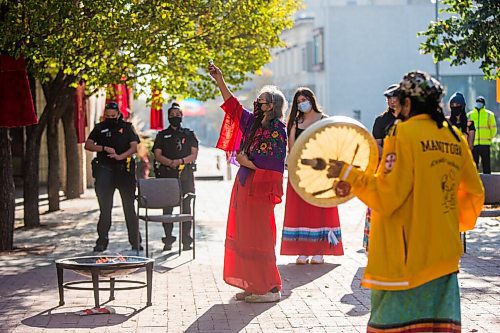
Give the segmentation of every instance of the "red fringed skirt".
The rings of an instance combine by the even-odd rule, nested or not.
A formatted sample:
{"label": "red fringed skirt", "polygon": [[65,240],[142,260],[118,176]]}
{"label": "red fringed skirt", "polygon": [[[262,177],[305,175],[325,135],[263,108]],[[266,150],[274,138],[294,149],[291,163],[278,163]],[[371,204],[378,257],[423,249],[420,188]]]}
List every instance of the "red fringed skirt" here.
{"label": "red fringed skirt", "polygon": [[286,200],[285,214],[280,253],[283,255],[343,255],[343,248],[339,216],[337,207],[327,208],[316,207],[306,202],[298,195],[288,181]]}

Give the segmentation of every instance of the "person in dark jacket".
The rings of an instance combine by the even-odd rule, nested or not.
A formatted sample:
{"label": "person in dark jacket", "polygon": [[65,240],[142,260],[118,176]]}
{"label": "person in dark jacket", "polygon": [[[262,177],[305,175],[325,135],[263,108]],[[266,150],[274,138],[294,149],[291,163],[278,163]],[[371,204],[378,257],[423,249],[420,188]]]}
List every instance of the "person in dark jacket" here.
{"label": "person in dark jacket", "polygon": [[461,132],[466,136],[470,149],[472,150],[474,140],[475,132],[475,126],[473,121],[467,119],[466,109],[466,102],[464,96],[460,92],[456,92],[450,97],[449,103],[451,114],[449,119],[450,123],[460,129]]}
{"label": "person in dark jacket", "polygon": [[105,105],[104,120],[95,126],[85,143],[85,149],[92,152],[97,152],[97,156],[92,162],[92,170],[95,181],[95,188],[100,210],[100,215],[97,227],[98,237],[94,251],[101,252],[106,250],[109,242],[108,233],[111,226],[111,214],[115,189],[119,190],[122,201],[128,233],[128,238],[133,250],[142,249],[138,241],[137,219],[134,206],[136,185],[135,170],[135,161],[133,157],[137,150],[137,146],[140,140],[131,123],[123,121],[117,102],[110,102]]}
{"label": "person in dark jacket", "polygon": [[[191,214],[191,203],[192,197],[186,194],[195,192],[194,175],[195,163],[198,153],[198,140],[194,132],[187,128],[181,127],[182,119],[182,111],[178,103],[173,103],[168,112],[168,118],[170,126],[157,134],[153,148],[155,159],[155,172],[157,178],[179,178],[181,185],[181,191],[183,195],[183,214]],[[163,227],[165,232],[165,236],[162,240],[164,245],[163,251],[171,250],[172,246],[176,239],[172,234],[173,224],[164,222]],[[191,222],[183,222],[182,228],[182,235],[183,251],[191,250],[192,239],[191,234]],[[164,210],[164,214],[172,214],[173,207]]]}
{"label": "person in dark jacket", "polygon": [[398,117],[395,110],[395,104],[398,100],[397,96],[399,85],[395,84],[391,84],[384,92],[384,96],[386,97],[387,107],[385,111],[376,118],[373,126],[372,133],[378,144],[380,148],[380,152],[383,145],[383,141],[388,131]]}

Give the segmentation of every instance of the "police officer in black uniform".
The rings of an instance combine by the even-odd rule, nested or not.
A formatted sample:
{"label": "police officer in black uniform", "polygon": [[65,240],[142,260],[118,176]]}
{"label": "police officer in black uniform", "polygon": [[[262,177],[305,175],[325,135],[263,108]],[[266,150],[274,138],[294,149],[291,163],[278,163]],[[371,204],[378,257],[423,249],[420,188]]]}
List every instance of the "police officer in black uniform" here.
{"label": "police officer in black uniform", "polygon": [[127,228],[129,241],[132,246],[132,250],[142,249],[137,240],[137,220],[134,205],[134,199],[136,187],[134,154],[137,150],[137,146],[140,140],[131,124],[122,120],[122,116],[117,103],[111,101],[105,105],[104,115],[105,119],[94,127],[85,144],[85,150],[97,152],[97,156],[92,162],[92,170],[95,181],[95,189],[100,209],[100,215],[97,227],[98,237],[94,251],[101,252],[106,250],[109,242],[108,233],[111,226],[111,214],[115,189],[119,190],[122,201]]}
{"label": "police officer in black uniform", "polygon": [[[168,112],[168,118],[170,126],[157,134],[153,148],[155,159],[155,173],[157,178],[180,178],[181,190],[184,197],[183,202],[183,211],[180,213],[191,214],[191,197],[185,194],[195,192],[193,172],[195,168],[195,162],[198,152],[198,140],[192,130],[181,127],[182,117],[182,111],[178,103],[173,103]],[[192,237],[191,236],[191,222],[184,222],[182,228],[182,235],[183,251],[191,250]],[[171,249],[176,239],[172,234],[173,224],[166,222],[163,226],[165,232],[165,236],[162,240],[164,244],[164,251]],[[173,208],[171,207],[164,210],[164,214],[171,214]]]}

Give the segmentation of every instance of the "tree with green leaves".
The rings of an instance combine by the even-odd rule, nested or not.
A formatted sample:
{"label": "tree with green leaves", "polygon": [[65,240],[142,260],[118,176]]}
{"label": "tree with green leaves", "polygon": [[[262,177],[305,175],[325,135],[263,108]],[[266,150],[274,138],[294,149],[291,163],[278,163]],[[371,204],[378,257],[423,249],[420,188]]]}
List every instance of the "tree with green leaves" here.
{"label": "tree with green leaves", "polygon": [[421,50],[427,54],[433,54],[435,61],[450,61],[452,66],[458,66],[464,64],[468,61],[481,61],[480,67],[487,78],[491,79],[500,77],[500,35],[500,2],[496,0],[484,0],[480,1],[464,0],[443,0],[439,2],[445,5],[443,11],[447,18],[433,22],[429,25],[426,31],[419,34],[427,37],[426,41],[421,44]]}
{"label": "tree with green leaves", "polygon": [[[224,68],[224,72],[233,89],[242,84],[247,78],[248,74],[257,70],[270,60],[269,49],[281,45],[279,34],[293,24],[292,15],[299,5],[295,0],[110,0],[103,1],[85,0],[58,0],[54,1],[36,0],[12,1],[0,0],[1,9],[0,22],[0,49],[11,56],[23,56],[27,61],[29,73],[41,83],[47,104],[39,116],[39,124],[27,130],[24,178],[25,212],[25,225],[35,226],[39,223],[38,206],[38,160],[41,135],[46,126],[49,149],[49,210],[58,209],[59,191],[58,148],[57,125],[64,115],[71,119],[74,88],[77,81],[83,78],[92,91],[109,83],[121,83],[124,76],[128,85],[152,81],[165,92],[172,96],[189,96],[201,99],[206,99],[215,95],[215,88],[205,69],[210,58]],[[76,145],[76,141],[66,140],[66,144]],[[5,221],[0,221],[1,229]]]}

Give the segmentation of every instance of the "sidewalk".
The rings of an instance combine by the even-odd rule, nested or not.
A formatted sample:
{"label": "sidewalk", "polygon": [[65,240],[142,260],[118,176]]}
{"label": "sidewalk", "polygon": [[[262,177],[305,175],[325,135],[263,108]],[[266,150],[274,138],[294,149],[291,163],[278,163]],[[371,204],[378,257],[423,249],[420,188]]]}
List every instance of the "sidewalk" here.
{"label": "sidewalk", "polygon": [[[175,251],[161,252],[162,227],[153,223],[150,229],[150,243],[156,263],[153,278],[153,305],[146,308],[146,290],[115,291],[115,300],[107,304],[114,307],[117,313],[112,315],[76,316],[75,311],[93,307],[94,301],[92,291],[65,290],[66,305],[59,307],[55,259],[73,256],[91,255],[96,236],[96,223],[99,212],[93,191],[89,190],[81,199],[61,201],[62,211],[42,215],[43,228],[30,230],[18,229],[15,233],[15,244],[19,249],[10,253],[0,253],[0,332],[193,332],[365,332],[369,314],[370,298],[369,290],[360,287],[359,283],[367,259],[361,248],[363,228],[364,205],[356,199],[342,205],[340,209],[345,255],[341,257],[327,257],[324,265],[295,266],[295,257],[278,256],[278,264],[283,280],[283,300],[274,304],[249,304],[233,300],[236,289],[225,284],[222,277],[224,236],[227,211],[232,181],[197,181],[197,259],[191,262],[191,252],[184,252],[179,258]],[[462,332],[500,332],[500,250],[500,220],[492,218],[480,218],[476,229],[468,235],[468,253],[464,255],[459,276],[462,289]],[[118,194],[115,202],[108,254],[120,253],[134,255],[127,241],[125,224]],[[284,204],[275,209],[279,235],[282,228]],[[65,281],[83,279],[79,275],[65,271]],[[100,291],[101,302],[105,302],[109,295],[108,291]],[[144,272],[140,271],[130,277],[143,280]],[[17,207],[16,216],[22,215],[22,207]]]}

